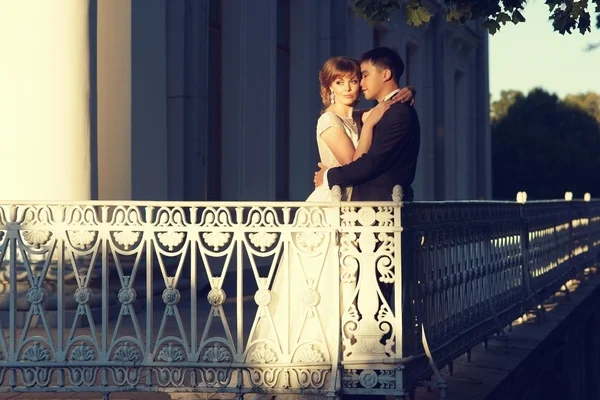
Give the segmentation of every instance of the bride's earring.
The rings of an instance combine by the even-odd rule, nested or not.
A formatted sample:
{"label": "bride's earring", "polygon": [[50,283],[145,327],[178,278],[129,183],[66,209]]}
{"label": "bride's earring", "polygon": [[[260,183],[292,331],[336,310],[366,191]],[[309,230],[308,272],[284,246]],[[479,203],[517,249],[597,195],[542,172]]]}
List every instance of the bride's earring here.
{"label": "bride's earring", "polygon": [[333,91],[331,91],[330,96],[330,103],[333,105],[335,102],[335,96]]}

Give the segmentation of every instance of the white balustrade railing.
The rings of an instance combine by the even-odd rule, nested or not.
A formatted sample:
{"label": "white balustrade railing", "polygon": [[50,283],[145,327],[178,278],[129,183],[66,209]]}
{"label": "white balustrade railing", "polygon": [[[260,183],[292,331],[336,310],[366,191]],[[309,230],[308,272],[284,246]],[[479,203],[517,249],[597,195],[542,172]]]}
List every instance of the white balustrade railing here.
{"label": "white balustrade railing", "polygon": [[403,396],[436,373],[443,397],[445,384],[438,370],[528,310],[538,310],[539,303],[578,271],[596,261],[600,253],[600,204],[596,201],[525,202],[474,202],[402,203],[397,189],[391,202],[275,203],[235,203],[113,202],[0,204],[0,392],[49,391],[55,392],[94,391],[108,394],[121,391],[226,392],[241,398],[250,393],[296,393],[333,396],[370,393]]}
{"label": "white balustrade railing", "polygon": [[[0,280],[6,290],[0,296],[0,391],[97,391],[106,393],[131,390],[228,392],[238,394],[265,392],[339,394],[341,385],[349,392],[375,388],[383,393],[402,390],[401,372],[391,360],[402,358],[399,340],[402,325],[393,312],[400,308],[401,283],[396,274],[400,261],[400,202],[373,203],[226,203],[96,202],[59,204],[0,204]],[[393,302],[388,287],[393,287],[397,294]]]}

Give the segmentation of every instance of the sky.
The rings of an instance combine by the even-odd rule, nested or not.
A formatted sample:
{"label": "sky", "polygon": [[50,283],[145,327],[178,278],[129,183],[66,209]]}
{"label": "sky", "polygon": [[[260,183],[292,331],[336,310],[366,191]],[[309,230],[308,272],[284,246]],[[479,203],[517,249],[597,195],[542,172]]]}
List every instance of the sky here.
{"label": "sky", "polygon": [[[527,22],[514,25],[510,22],[494,35],[490,36],[489,47],[490,75],[490,90],[493,100],[498,100],[501,90],[515,89],[525,93],[536,87],[541,87],[550,92],[555,93],[561,98],[568,94],[592,91],[600,93],[600,48],[586,52],[585,47],[590,43],[600,43],[600,30],[592,26],[592,31],[582,36],[579,31],[563,35],[553,30],[552,23],[548,19],[550,14],[543,0],[530,0],[523,13]],[[595,24],[595,16],[591,19]]]}

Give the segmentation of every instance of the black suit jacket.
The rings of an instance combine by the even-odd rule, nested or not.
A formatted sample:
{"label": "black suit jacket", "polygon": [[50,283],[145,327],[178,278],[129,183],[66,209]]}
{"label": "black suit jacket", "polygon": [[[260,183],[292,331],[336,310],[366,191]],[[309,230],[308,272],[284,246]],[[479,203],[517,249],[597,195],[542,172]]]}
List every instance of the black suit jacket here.
{"label": "black suit jacket", "polygon": [[405,201],[413,201],[413,193],[411,185],[414,179],[420,143],[420,127],[417,114],[413,107],[404,103],[395,103],[385,113],[374,129],[372,144],[368,152],[355,161],[344,166],[330,169],[327,173],[327,177],[330,188],[336,185],[343,187],[353,186],[352,201],[391,201],[392,191],[395,185],[402,185]]}

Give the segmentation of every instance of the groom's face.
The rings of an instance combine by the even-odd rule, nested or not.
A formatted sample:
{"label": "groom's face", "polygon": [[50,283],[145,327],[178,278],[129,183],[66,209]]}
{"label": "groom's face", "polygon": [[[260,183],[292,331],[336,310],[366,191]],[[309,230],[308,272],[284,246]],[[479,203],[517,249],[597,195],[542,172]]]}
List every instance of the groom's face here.
{"label": "groom's face", "polygon": [[380,93],[381,93],[385,79],[383,72],[376,66],[370,61],[365,61],[361,63],[361,71],[362,75],[361,84],[361,89],[366,100],[371,100],[378,99]]}

